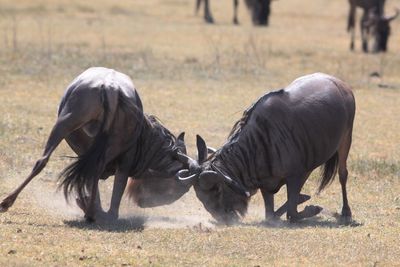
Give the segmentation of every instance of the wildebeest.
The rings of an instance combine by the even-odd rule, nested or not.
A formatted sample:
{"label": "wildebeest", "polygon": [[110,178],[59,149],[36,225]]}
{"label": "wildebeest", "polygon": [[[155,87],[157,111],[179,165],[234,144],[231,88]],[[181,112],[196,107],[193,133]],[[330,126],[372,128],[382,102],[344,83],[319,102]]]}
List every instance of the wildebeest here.
{"label": "wildebeest", "polygon": [[[32,171],[23,183],[13,192],[0,203],[0,211],[5,211],[12,206],[18,195],[29,182],[44,168],[52,153],[64,138],[78,156],[76,160],[62,172],[60,179],[66,199],[73,191],[78,195],[77,203],[84,212],[87,220],[92,221],[97,218],[114,219],[118,217],[119,205],[129,177],[141,178],[152,177],[174,177],[177,172],[186,166],[177,155],[185,150],[182,133],[178,139],[154,117],[144,113],[141,100],[130,78],[126,75],[111,69],[97,67],[90,68],[78,76],[67,88],[62,98],[58,111],[58,118],[50,134],[42,156],[36,163]],[[110,175],[115,175],[110,209],[106,212],[102,211],[98,189],[98,179],[107,179]]]}
{"label": "wildebeest", "polygon": [[274,195],[283,185],[287,185],[287,218],[292,222],[318,214],[323,208],[316,206],[307,206],[303,211],[297,212],[297,204],[305,200],[300,195],[300,191],[312,171],[319,166],[324,166],[319,188],[320,192],[332,181],[338,169],[343,199],[342,218],[349,223],[352,216],[347,197],[346,186],[348,174],[346,162],[351,144],[353,123],[355,112],[355,101],[350,87],[340,79],[321,73],[300,77],[284,89],[266,94],[245,111],[242,117],[234,126],[225,144],[207,159],[205,142],[199,136],[197,142],[199,161],[191,160],[190,168],[179,172],[180,179],[193,185],[197,196],[204,206],[217,221],[229,224],[236,221],[246,213],[250,196],[260,189],[265,203],[266,217],[274,217]]}
{"label": "wildebeest", "polygon": [[[251,13],[252,19],[253,24],[256,25],[267,26],[269,22],[270,8],[270,4],[271,0],[245,0],[245,3]],[[215,23],[210,9],[210,5],[209,0],[196,0],[196,12],[197,14],[202,2],[204,2],[204,20],[208,23]],[[233,24],[239,24],[237,13],[238,5],[240,0],[233,0],[234,9]]]}
{"label": "wildebeest", "polygon": [[396,14],[387,18],[384,14],[384,10],[385,0],[349,0],[350,8],[348,18],[348,22],[347,29],[351,34],[351,38],[350,49],[354,51],[355,24],[356,8],[359,7],[363,9],[363,14],[360,20],[360,28],[361,32],[362,48],[364,52],[368,52],[368,40],[371,35],[374,39],[373,52],[385,52],[387,49],[387,45],[388,39],[390,35],[390,22],[396,18],[399,14],[399,10],[396,10]]}

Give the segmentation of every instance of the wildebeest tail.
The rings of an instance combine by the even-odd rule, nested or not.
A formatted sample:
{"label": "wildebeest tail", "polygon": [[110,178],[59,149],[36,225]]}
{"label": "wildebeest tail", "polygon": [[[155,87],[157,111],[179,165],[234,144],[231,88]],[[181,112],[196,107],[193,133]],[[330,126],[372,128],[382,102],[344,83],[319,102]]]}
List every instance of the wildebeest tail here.
{"label": "wildebeest tail", "polygon": [[332,182],[337,172],[338,166],[338,152],[336,152],[324,165],[322,171],[322,175],[318,191],[320,192],[328,185]]}
{"label": "wildebeest tail", "polygon": [[104,109],[103,118],[99,132],[96,136],[90,148],[83,154],[77,157],[77,160],[63,170],[59,178],[61,181],[59,188],[63,188],[64,195],[67,201],[73,190],[85,206],[87,205],[85,197],[92,187],[93,183],[97,183],[100,176],[104,171],[105,167],[105,157],[109,135],[107,125],[112,118],[115,107],[112,107],[110,112],[110,105],[106,90],[103,88],[100,89],[101,95],[101,101]]}

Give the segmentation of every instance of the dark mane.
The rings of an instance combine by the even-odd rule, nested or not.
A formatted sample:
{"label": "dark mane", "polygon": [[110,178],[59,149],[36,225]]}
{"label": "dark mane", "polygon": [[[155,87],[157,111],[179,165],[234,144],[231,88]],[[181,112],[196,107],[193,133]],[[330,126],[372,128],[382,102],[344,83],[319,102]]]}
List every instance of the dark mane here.
{"label": "dark mane", "polygon": [[273,95],[281,94],[285,90],[282,89],[274,91],[265,94],[261,97],[248,108],[244,111],[242,116],[234,125],[228,136],[227,142],[225,143],[229,143],[234,142],[239,135],[240,133],[247,123],[254,110],[258,105],[261,102],[265,101],[265,100]]}
{"label": "dark mane", "polygon": [[144,114],[144,122],[137,141],[135,145],[136,145],[134,160],[132,164],[130,173],[132,176],[139,177],[148,171],[148,169],[168,169],[174,163],[166,160],[167,153],[175,153],[179,150],[176,144],[176,137],[166,128],[162,124],[158,118],[152,115]]}

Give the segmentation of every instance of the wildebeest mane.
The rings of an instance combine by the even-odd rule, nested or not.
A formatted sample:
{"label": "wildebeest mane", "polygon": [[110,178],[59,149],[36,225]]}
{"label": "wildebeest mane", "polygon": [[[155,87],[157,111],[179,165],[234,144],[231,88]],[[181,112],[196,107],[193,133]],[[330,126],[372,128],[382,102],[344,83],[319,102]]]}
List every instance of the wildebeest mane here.
{"label": "wildebeest mane", "polygon": [[264,102],[265,100],[273,95],[279,94],[283,93],[283,89],[275,91],[273,91],[266,94],[265,94],[261,97],[248,108],[244,111],[242,117],[235,123],[228,136],[228,138],[227,143],[234,142],[239,135],[242,130],[245,126],[247,124],[248,120],[256,107],[257,107],[259,103]]}
{"label": "wildebeest mane", "polygon": [[150,167],[153,169],[169,169],[173,163],[165,159],[166,153],[170,152],[175,153],[179,150],[176,145],[176,138],[169,130],[165,128],[155,116],[145,114],[144,116],[145,122],[140,134],[135,151],[136,155],[132,164],[130,173],[132,176],[139,177],[145,173]]}

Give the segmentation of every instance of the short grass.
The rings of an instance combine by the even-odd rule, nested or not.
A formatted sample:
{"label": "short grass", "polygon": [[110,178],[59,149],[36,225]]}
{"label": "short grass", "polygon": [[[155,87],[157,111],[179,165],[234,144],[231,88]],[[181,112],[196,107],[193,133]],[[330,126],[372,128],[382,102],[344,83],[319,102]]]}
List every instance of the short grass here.
{"label": "short grass", "polygon": [[[48,134],[55,120],[58,103],[64,89],[73,78],[89,66],[107,66],[124,72],[132,77],[144,102],[145,112],[157,115],[175,134],[185,129],[190,153],[195,154],[194,136],[199,132],[214,148],[221,145],[233,124],[241,115],[242,111],[265,92],[283,87],[298,76],[318,71],[333,74],[353,85],[357,106],[354,140],[349,160],[350,176],[348,186],[350,202],[357,225],[344,227],[337,224],[330,214],[341,209],[341,189],[336,181],[325,191],[316,196],[317,174],[313,175],[303,190],[313,195],[310,203],[321,205],[327,209],[322,215],[298,224],[263,225],[263,207],[260,195],[255,195],[243,224],[232,227],[215,227],[192,191],[171,206],[141,210],[124,198],[123,218],[113,224],[89,225],[81,221],[82,214],[74,207],[65,204],[61,193],[56,192],[56,176],[69,161],[64,157],[73,154],[64,143],[56,152],[42,174],[27,187],[10,211],[0,215],[0,266],[217,266],[324,265],[387,266],[400,265],[400,122],[400,21],[394,21],[388,54],[380,55],[366,55],[360,52],[360,43],[357,37],[356,52],[348,52],[349,38],[346,29],[347,1],[314,0],[306,3],[296,0],[274,1],[270,28],[256,28],[251,25],[249,15],[241,3],[240,16],[241,26],[231,25],[231,0],[211,1],[217,25],[205,25],[199,17],[194,16],[194,0],[100,1],[0,0],[0,196],[4,196],[24,179],[41,153]],[[101,184],[106,206],[112,180]],[[396,3],[392,0],[387,3],[387,13],[391,12]],[[283,189],[278,195],[278,202],[284,201],[285,194]]]}

